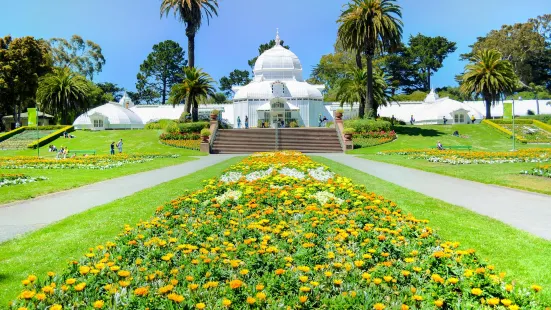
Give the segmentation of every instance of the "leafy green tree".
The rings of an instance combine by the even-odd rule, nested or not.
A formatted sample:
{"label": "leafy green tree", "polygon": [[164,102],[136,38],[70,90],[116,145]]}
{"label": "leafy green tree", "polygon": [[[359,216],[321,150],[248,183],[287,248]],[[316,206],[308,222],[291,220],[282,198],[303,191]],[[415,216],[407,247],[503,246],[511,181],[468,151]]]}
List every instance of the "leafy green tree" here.
{"label": "leafy green tree", "polygon": [[454,100],[461,101],[468,101],[474,99],[469,96],[464,94],[461,90],[460,87],[446,86],[445,87],[437,88],[436,89],[437,94],[442,98],[444,97],[448,97]]}
{"label": "leafy green tree", "polygon": [[[362,100],[366,90],[367,70],[365,69],[354,68],[349,71],[343,79],[339,80],[339,87],[336,96],[337,101],[341,102],[341,106],[346,103],[352,106],[354,103],[358,103]],[[380,106],[386,106],[391,99],[391,95],[383,72],[379,70],[375,70],[373,79],[374,85],[373,89],[374,101],[374,109],[376,113]]]}
{"label": "leafy green tree", "polygon": [[163,15],[167,16],[172,11],[177,18],[186,25],[186,35],[188,39],[188,45],[189,67],[195,67],[195,37],[197,32],[202,24],[204,17],[207,21],[207,24],[214,15],[218,15],[218,0],[162,0],[160,8],[161,18]]}
{"label": "leafy green tree", "polygon": [[539,93],[541,93],[545,91],[545,87],[544,87],[540,85],[536,85],[535,83],[531,83],[528,85],[528,89],[533,93],[536,100],[537,108],[537,115],[541,114],[540,113],[539,100]]}
{"label": "leafy green tree", "polygon": [[69,124],[68,116],[72,112],[81,111],[88,107],[90,96],[91,86],[88,80],[84,77],[71,71],[69,68],[58,68],[52,73],[40,78],[37,94],[37,99],[41,104],[41,108],[45,111],[54,115],[61,115],[62,124]]}
{"label": "leafy green tree", "polygon": [[101,89],[103,93],[109,95],[111,99],[111,101],[114,101],[118,102],[123,96],[123,94],[125,90],[123,87],[119,87],[116,83],[106,82],[102,82],[104,83],[98,83],[95,85]]}
{"label": "leafy green tree", "polygon": [[[276,45],[275,40],[272,40],[267,43],[261,44],[258,49],[258,56],[255,57],[249,60],[248,61],[248,65],[252,68],[250,69],[254,69],[255,64],[259,56],[266,51],[272,48]],[[280,40],[280,45],[287,49],[291,49],[290,48],[288,45],[284,45],[284,40]]]}
{"label": "leafy green tree", "polygon": [[225,76],[220,79],[219,82],[220,87],[218,88],[227,96],[233,96],[234,93],[231,86],[238,85],[245,85],[251,82],[251,78],[248,76],[250,75],[249,71],[236,69],[229,73],[228,77]]}
{"label": "leafy green tree", "polygon": [[11,112],[15,120],[20,123],[20,115],[24,108],[35,105],[35,97],[39,79],[38,78],[51,71],[51,59],[48,53],[48,46],[46,42],[42,40],[37,40],[32,37],[12,38],[10,35],[0,39],[0,114],[5,115]]}
{"label": "leafy green tree", "polygon": [[418,74],[418,68],[415,64],[409,48],[403,44],[401,44],[389,52],[383,55],[379,59],[379,67],[389,79],[389,86],[393,96],[400,90],[409,94],[417,90],[423,89],[423,83]]}
{"label": "leafy green tree", "polygon": [[428,94],[429,93],[417,90],[409,94],[398,94],[393,97],[394,100],[398,102],[407,101],[424,101]]}
{"label": "leafy green tree", "polygon": [[184,57],[185,53],[179,44],[171,40],[167,40],[153,45],[153,51],[149,54],[144,62],[140,66],[139,79],[138,84],[142,83],[145,85],[138,85],[143,89],[151,88],[161,95],[161,104],[165,104],[172,86],[179,81],[179,74],[183,67],[187,65],[187,62]]}
{"label": "leafy green tree", "polygon": [[481,95],[486,103],[486,119],[491,118],[491,105],[497,101],[501,94],[514,91],[518,83],[518,79],[515,73],[511,62],[503,59],[503,55],[498,50],[480,50],[470,59],[470,63],[465,68],[465,72],[463,76],[463,82],[461,85],[461,89],[465,94],[470,96],[475,95]]}
{"label": "leafy green tree", "polygon": [[142,73],[138,73],[137,75],[136,92],[132,94],[136,97],[131,99],[137,104],[155,104],[162,95],[153,87],[149,84],[147,78]]}
{"label": "leafy green tree", "polygon": [[211,76],[200,69],[185,67],[183,73],[182,78],[182,82],[174,85],[171,90],[170,98],[169,100],[174,104],[186,101],[185,102],[185,112],[190,113],[191,109],[192,120],[195,122],[198,121],[198,106],[200,101],[207,98],[209,96],[215,96],[215,89],[213,85],[215,83]]}
{"label": "leafy green tree", "polygon": [[417,34],[416,36],[411,36],[409,40],[409,51],[410,55],[418,69],[421,80],[424,82],[423,89],[427,91],[431,89],[431,76],[441,68],[442,68],[444,59],[451,53],[455,52],[457,43],[449,41],[445,38],[440,36],[432,37],[425,36],[421,34]]}
{"label": "leafy green tree", "polygon": [[380,53],[393,47],[398,46],[401,39],[402,29],[401,12],[401,8],[397,5],[395,0],[354,0],[346,5],[346,9],[342,12],[339,21],[338,37],[343,43],[345,49],[358,49],[362,48],[367,61],[367,85],[365,111],[360,111],[360,116],[375,117],[374,102],[373,59],[376,53]]}
{"label": "leafy green tree", "polygon": [[67,67],[76,72],[92,80],[96,74],[100,73],[106,61],[102,53],[101,47],[96,43],[90,40],[85,40],[81,37],[77,35],[73,35],[69,40],[62,38],[53,38],[49,40],[54,66],[59,67]]}

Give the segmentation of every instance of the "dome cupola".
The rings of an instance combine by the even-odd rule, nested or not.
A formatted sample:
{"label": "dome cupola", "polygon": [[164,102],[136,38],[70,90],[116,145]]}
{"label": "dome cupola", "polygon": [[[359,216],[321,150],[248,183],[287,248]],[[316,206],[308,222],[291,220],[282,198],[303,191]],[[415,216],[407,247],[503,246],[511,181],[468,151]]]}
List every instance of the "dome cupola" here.
{"label": "dome cupola", "polygon": [[276,43],[274,47],[266,51],[259,56],[255,64],[253,72],[255,77],[254,81],[273,80],[288,80],[303,81],[302,72],[302,67],[299,58],[292,52],[281,45],[281,40],[277,31],[275,42]]}

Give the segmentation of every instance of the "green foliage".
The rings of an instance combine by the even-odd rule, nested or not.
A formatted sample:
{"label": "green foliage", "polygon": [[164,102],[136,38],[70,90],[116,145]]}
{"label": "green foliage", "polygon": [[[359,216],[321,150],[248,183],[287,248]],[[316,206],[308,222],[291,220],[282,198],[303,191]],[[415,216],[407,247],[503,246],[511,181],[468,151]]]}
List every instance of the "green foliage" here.
{"label": "green foliage", "polygon": [[382,120],[364,119],[355,119],[351,120],[344,120],[344,126],[353,129],[355,133],[363,133],[377,131],[391,131],[391,126],[390,122]]}
{"label": "green foliage", "polygon": [[[490,121],[496,124],[512,124],[512,119],[506,120],[508,119],[494,119]],[[515,124],[532,124],[533,122],[533,120],[529,119],[523,119],[515,118]]]}
{"label": "green foliage", "polygon": [[51,59],[48,53],[48,46],[46,42],[41,40],[37,40],[32,37],[12,38],[10,35],[0,39],[0,115],[5,115],[10,114],[14,116],[14,120],[20,122],[19,116],[27,107],[31,107],[35,105],[35,99],[39,78],[47,73],[51,71]]}
{"label": "green foliage", "polygon": [[[341,102],[341,105],[346,104],[350,104],[351,106],[355,103],[362,102],[368,89],[366,88],[368,77],[366,69],[359,69],[355,68],[348,72],[344,78],[339,81],[339,85],[336,97],[337,101]],[[385,78],[382,72],[376,69],[373,76],[373,107],[376,112],[380,106],[386,106],[390,99],[390,95],[388,91],[388,86],[386,83]]]}
{"label": "green foliage", "polygon": [[182,123],[186,123],[184,122],[188,121],[188,116],[190,120],[190,118],[189,113],[185,112],[182,112],[179,118],[179,122]]}
{"label": "green foliage", "polygon": [[0,134],[0,142],[8,139],[26,130],[27,127],[23,126],[16,129],[9,131],[5,133]]}
{"label": "green foliage", "polygon": [[160,11],[161,16],[165,15],[166,17],[172,11],[174,15],[179,21],[183,22],[186,28],[185,32],[188,39],[188,47],[189,67],[193,68],[195,64],[195,55],[194,51],[195,45],[195,36],[202,24],[204,18],[208,22],[213,15],[217,15],[218,4],[218,0],[188,0],[184,1],[180,0],[162,0]]}
{"label": "green foliage", "polygon": [[201,130],[200,135],[203,137],[210,136],[211,133],[209,129],[205,128]]}
{"label": "green foliage", "polygon": [[[161,97],[160,104],[165,104],[172,86],[176,83],[180,82],[181,79],[179,75],[183,67],[187,65],[185,58],[185,53],[181,46],[176,42],[171,40],[167,40],[154,45],[151,52],[140,66],[140,71],[138,74],[138,81],[136,87],[138,93],[144,93],[147,89],[152,90]],[[171,103],[175,105],[176,101]]]}
{"label": "green foliage", "polygon": [[54,66],[64,68],[66,67],[92,80],[95,74],[99,74],[106,62],[99,45],[90,40],[85,40],[81,37],[77,35],[73,35],[69,40],[62,38],[53,38],[49,41],[51,48],[51,54],[54,62]]}
{"label": "green foliage", "polygon": [[209,122],[206,122],[202,121],[204,122],[185,123],[179,124],[178,128],[180,133],[196,133],[201,132],[202,129],[211,127]]}
{"label": "green foliage", "polygon": [[217,115],[218,117],[219,113],[219,110],[214,109],[214,110],[211,111],[211,115]]}
{"label": "green foliage", "polygon": [[151,122],[145,125],[145,129],[155,130],[159,130],[160,129],[164,130],[171,124],[175,124],[177,123],[173,120],[166,119],[162,119],[154,122]]}
{"label": "green foliage", "polygon": [[[122,87],[119,87],[117,84],[109,82],[104,82],[102,83],[97,83],[96,86],[100,88],[104,94],[109,95],[111,99],[111,101],[115,101],[118,102],[123,96],[123,92],[126,90]],[[104,101],[107,102],[109,101]]]}
{"label": "green foliage", "polygon": [[233,96],[232,86],[240,86],[245,85],[251,82],[251,78],[249,76],[249,71],[236,69],[229,73],[229,77],[223,76],[219,81],[219,89],[227,96]]}
{"label": "green foliage", "polygon": [[418,68],[420,77],[423,82],[423,89],[428,90],[431,88],[430,77],[441,68],[442,68],[444,59],[451,53],[455,52],[457,43],[449,41],[445,38],[440,36],[432,37],[425,36],[419,33],[415,36],[411,36],[409,40],[409,49],[410,55],[416,67]]}
{"label": "green foliage", "polygon": [[209,96],[215,96],[214,81],[210,75],[200,69],[186,67],[184,70],[181,83],[177,83],[172,87],[169,100],[172,102],[180,102],[185,101],[185,112],[189,113],[192,108],[192,120],[197,123],[198,119],[198,106],[200,101],[205,99]]}
{"label": "green foliage", "polygon": [[470,95],[482,95],[486,103],[486,118],[490,120],[491,116],[490,107],[492,103],[496,101],[502,93],[513,92],[517,85],[518,79],[514,72],[512,64],[508,61],[503,59],[503,55],[497,50],[480,50],[470,59],[470,63],[465,68],[465,72],[462,79],[461,89],[463,93]]}
{"label": "green foliage", "polygon": [[409,94],[398,94],[393,97],[394,100],[399,102],[402,101],[423,101],[426,97],[428,94],[428,93],[421,91],[414,91],[413,93]]}
{"label": "green foliage", "polygon": [[37,99],[41,104],[41,109],[56,116],[61,115],[62,124],[67,125],[69,122],[68,116],[70,112],[81,111],[88,107],[90,97],[90,93],[92,89],[90,83],[84,77],[74,73],[68,68],[55,69],[54,72],[41,78],[37,93]]}
{"label": "green foliage", "polygon": [[165,129],[166,132],[171,134],[178,133],[179,131],[179,126],[178,124],[174,122],[169,122],[171,123],[168,123]]}
{"label": "green foliage", "polygon": [[539,115],[523,116],[516,118],[515,119],[515,120],[524,119],[531,119],[538,120],[544,123],[548,123],[551,122],[551,114],[541,114]]}
{"label": "green foliage", "polygon": [[52,133],[46,136],[39,139],[39,140],[29,144],[27,147],[32,149],[36,149],[38,147],[43,146],[57,139],[65,132],[70,132],[74,131],[74,127],[71,125],[72,126],[67,126],[63,127]]}
{"label": "green foliage", "polygon": [[347,127],[343,129],[343,133],[346,134],[353,134],[357,131],[353,128]]}

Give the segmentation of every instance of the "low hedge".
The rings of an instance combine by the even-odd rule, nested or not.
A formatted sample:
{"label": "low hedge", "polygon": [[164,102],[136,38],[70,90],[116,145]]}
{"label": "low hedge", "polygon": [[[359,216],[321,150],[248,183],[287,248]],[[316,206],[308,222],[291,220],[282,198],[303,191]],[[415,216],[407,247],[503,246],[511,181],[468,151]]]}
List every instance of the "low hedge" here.
{"label": "low hedge", "polygon": [[47,144],[52,141],[56,140],[58,138],[65,132],[70,132],[74,131],[74,127],[71,125],[69,126],[65,126],[58,130],[42,138],[37,141],[32,143],[27,146],[29,148],[35,149],[36,148]]}
{"label": "low hedge", "polygon": [[[481,122],[493,128],[498,130],[500,132],[507,135],[508,137],[512,137],[513,136],[512,132],[504,128],[494,121],[490,121],[490,120],[485,119]],[[522,143],[527,143],[527,140],[524,139],[517,135],[515,135],[516,140]],[[500,124],[509,124],[506,122],[500,122]],[[530,123],[525,123],[528,124],[532,124],[532,122],[530,119]],[[515,122],[516,124],[516,119]],[[508,122],[511,123],[513,122]]]}
{"label": "low hedge", "polygon": [[37,127],[33,126],[32,127],[26,126],[26,130],[54,130],[61,129],[67,127],[67,125],[47,125],[45,126],[41,126]]}
{"label": "low hedge", "polygon": [[23,126],[5,133],[1,134],[0,135],[0,142],[8,139],[13,136],[22,132],[26,130],[26,128],[27,127]]}
{"label": "low hedge", "polygon": [[521,119],[529,119],[536,120],[540,121],[544,123],[551,124],[551,114],[539,114],[541,115],[536,115],[522,116],[518,118]]}
{"label": "low hedge", "polygon": [[182,123],[178,125],[180,134],[181,133],[194,133],[201,132],[202,129],[210,127],[210,123],[205,121],[199,121],[201,122],[186,123]]}
{"label": "low hedge", "polygon": [[534,120],[533,123],[535,126],[546,131],[551,132],[551,123],[549,124],[547,124],[538,120]]}
{"label": "low hedge", "polygon": [[[515,124],[524,125],[534,124],[532,119],[521,119],[515,118]],[[496,119],[490,121],[494,123],[497,124],[512,124],[512,120]]]}
{"label": "low hedge", "polygon": [[152,122],[145,125],[144,129],[154,129],[152,130],[160,129],[164,130],[171,124],[178,124],[178,122],[174,120],[164,119],[162,119],[155,122]]}
{"label": "low hedge", "polygon": [[352,120],[348,120],[344,121],[344,127],[349,128],[353,128],[356,133],[374,132],[375,131],[379,132],[384,131],[386,132],[391,130],[391,123],[387,121],[382,120],[362,119],[354,119]]}
{"label": "low hedge", "polygon": [[200,139],[200,134],[198,133],[164,133],[160,135],[159,139],[162,140],[195,140]]}

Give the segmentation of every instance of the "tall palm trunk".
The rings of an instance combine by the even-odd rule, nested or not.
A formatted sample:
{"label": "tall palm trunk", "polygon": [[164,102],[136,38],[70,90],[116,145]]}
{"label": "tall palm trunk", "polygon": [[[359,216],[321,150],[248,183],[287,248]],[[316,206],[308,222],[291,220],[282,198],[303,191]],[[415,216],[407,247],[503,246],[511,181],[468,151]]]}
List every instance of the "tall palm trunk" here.
{"label": "tall palm trunk", "polygon": [[372,62],[373,58],[373,54],[371,53],[366,53],[367,63],[367,89],[366,96],[365,113],[364,117],[371,118],[373,118],[375,115],[373,100],[373,64]]}
{"label": "tall palm trunk", "polygon": [[192,120],[193,122],[197,122],[198,120],[198,105],[197,98],[193,97],[190,97],[192,106]]}
{"label": "tall palm trunk", "polygon": [[431,73],[430,68],[427,68],[427,82],[428,90],[430,93],[431,89]]}
{"label": "tall palm trunk", "polygon": [[491,119],[491,114],[492,96],[489,94],[484,94],[484,96],[486,107],[486,119]]}
{"label": "tall palm trunk", "polygon": [[191,112],[191,98],[192,97],[188,96],[185,101],[185,107],[184,105],[185,112],[189,115]]}
{"label": "tall palm trunk", "polygon": [[188,67],[193,68],[195,63],[195,55],[194,51],[195,47],[195,33],[194,29],[197,27],[192,23],[188,23],[188,25],[186,29],[186,35],[188,39],[188,59],[189,57]]}
{"label": "tall palm trunk", "polygon": [[[365,100],[365,94],[360,94],[359,111],[359,116],[360,118],[364,118]],[[356,51],[356,64],[359,69],[362,69],[363,67],[361,55],[361,51],[362,50],[358,49]]]}

